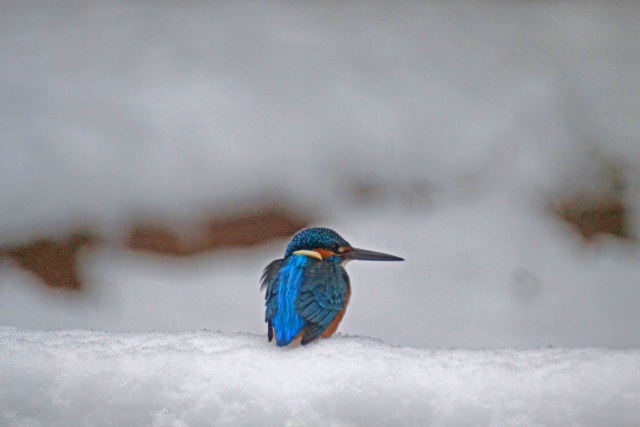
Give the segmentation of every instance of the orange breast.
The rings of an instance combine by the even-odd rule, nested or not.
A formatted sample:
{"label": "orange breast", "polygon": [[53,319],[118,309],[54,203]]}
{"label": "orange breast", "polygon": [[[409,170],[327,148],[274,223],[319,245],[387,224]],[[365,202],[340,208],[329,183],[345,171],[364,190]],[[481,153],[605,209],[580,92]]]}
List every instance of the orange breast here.
{"label": "orange breast", "polygon": [[326,330],[322,333],[321,338],[327,338],[333,335],[337,329],[340,323],[341,322],[346,311],[347,306],[349,302],[351,293],[350,285],[348,283],[347,288],[345,302],[342,310],[339,311],[335,318]]}

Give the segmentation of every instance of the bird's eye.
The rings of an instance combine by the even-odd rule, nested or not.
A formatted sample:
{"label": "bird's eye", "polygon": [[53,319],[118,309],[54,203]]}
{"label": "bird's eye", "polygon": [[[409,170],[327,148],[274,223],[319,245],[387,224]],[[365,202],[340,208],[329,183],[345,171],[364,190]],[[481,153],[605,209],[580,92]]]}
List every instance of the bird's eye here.
{"label": "bird's eye", "polygon": [[333,244],[331,248],[332,252],[337,253],[341,253],[341,249],[339,245],[336,243],[337,244]]}

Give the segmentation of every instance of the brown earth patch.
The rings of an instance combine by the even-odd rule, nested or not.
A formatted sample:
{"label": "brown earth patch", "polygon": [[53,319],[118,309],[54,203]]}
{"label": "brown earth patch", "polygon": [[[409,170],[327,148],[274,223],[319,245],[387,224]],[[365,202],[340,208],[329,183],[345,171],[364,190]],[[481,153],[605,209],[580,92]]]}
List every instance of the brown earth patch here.
{"label": "brown earth patch", "polygon": [[291,237],[298,230],[308,225],[308,220],[277,208],[267,208],[224,217],[214,217],[205,221],[178,226],[147,223],[138,224],[132,230],[125,244],[132,249],[179,256],[187,256],[229,247],[246,247],[260,244],[275,238]]}
{"label": "brown earth patch", "polygon": [[586,242],[591,242],[598,234],[607,234],[626,239],[634,238],[629,226],[628,209],[622,199],[615,195],[609,194],[598,194],[592,195],[582,194],[566,200],[553,209],[560,218],[572,226],[583,237]]}
{"label": "brown earth patch", "polygon": [[[247,247],[260,244],[275,238],[288,238],[300,229],[308,225],[308,218],[290,213],[285,209],[275,206],[264,206],[224,216],[213,216],[205,220],[194,220],[178,226],[148,222],[142,222],[132,227],[124,242],[114,243],[135,250],[175,256],[189,256],[230,247]],[[20,267],[35,274],[47,286],[77,290],[83,287],[83,280],[79,266],[79,255],[82,249],[106,241],[112,241],[107,236],[99,237],[92,233],[79,231],[60,237],[46,237],[10,247],[0,248],[0,257],[8,257]]]}
{"label": "brown earth patch", "polygon": [[20,267],[33,273],[48,286],[72,289],[80,289],[82,285],[82,279],[79,273],[78,262],[79,253],[85,247],[96,244],[99,239],[87,232],[74,232],[65,237],[57,238],[43,238],[15,247],[0,250],[0,253],[14,260]]}

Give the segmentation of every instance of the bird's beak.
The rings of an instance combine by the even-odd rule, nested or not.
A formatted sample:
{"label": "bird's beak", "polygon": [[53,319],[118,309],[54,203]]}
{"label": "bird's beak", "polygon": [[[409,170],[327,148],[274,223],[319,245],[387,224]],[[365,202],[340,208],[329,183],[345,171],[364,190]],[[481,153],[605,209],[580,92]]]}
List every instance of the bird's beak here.
{"label": "bird's beak", "polygon": [[345,253],[345,260],[355,260],[378,261],[404,261],[404,259],[396,256],[379,252],[368,250],[356,248],[352,248],[352,251]]}

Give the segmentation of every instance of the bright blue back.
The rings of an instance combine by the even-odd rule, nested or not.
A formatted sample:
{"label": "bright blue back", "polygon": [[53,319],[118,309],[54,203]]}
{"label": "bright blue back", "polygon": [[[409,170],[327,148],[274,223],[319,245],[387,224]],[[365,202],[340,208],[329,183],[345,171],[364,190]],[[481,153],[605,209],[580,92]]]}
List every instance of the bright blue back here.
{"label": "bright blue back", "polygon": [[276,303],[278,308],[271,320],[275,328],[277,345],[287,345],[297,335],[298,335],[305,324],[305,320],[296,313],[295,302],[300,292],[300,287],[305,267],[309,261],[309,257],[305,255],[293,255],[286,259],[277,277],[278,285],[278,291],[276,297],[272,303]]}

